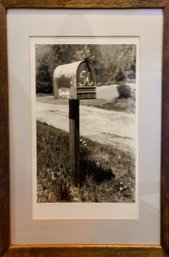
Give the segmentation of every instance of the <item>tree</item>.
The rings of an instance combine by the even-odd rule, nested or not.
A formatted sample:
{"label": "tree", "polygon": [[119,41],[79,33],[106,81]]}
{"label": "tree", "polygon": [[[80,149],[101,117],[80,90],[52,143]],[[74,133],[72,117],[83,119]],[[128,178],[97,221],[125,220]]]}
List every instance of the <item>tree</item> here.
{"label": "tree", "polygon": [[56,67],[60,65],[82,60],[89,57],[93,60],[93,64],[96,74],[96,80],[97,84],[102,85],[108,82],[111,83],[115,81],[118,82],[126,80],[125,74],[131,69],[132,69],[135,75],[136,59],[136,49],[135,45],[108,45],[100,44],[102,45],[88,44],[72,44],[74,45],[66,44],[51,44],[53,45],[45,44],[37,44],[36,47],[36,83],[37,93],[52,93],[53,89],[53,73]]}

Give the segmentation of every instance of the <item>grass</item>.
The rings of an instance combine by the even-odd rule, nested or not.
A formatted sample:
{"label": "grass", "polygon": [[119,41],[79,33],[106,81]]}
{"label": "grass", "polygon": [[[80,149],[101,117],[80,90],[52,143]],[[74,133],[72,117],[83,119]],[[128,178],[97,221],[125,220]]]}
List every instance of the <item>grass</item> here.
{"label": "grass", "polygon": [[105,103],[101,104],[94,105],[96,106],[94,107],[102,108],[102,109],[118,111],[123,112],[131,113],[135,113],[135,102],[134,98],[130,98],[132,97],[128,98],[117,98]]}
{"label": "grass", "polygon": [[135,202],[135,163],[134,154],[129,152],[120,150],[111,146],[100,144],[83,137],[80,138],[80,167],[79,176],[80,178],[78,186],[74,185],[70,163],[69,152],[69,135],[67,132],[60,130],[41,122],[37,122],[37,201],[42,203],[45,202]]}

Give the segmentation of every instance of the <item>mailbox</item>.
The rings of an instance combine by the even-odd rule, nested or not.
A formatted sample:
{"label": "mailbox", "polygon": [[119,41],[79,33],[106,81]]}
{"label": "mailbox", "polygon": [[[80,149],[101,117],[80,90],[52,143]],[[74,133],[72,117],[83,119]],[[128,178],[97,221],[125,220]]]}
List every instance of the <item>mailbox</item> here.
{"label": "mailbox", "polygon": [[95,72],[93,66],[89,60],[85,59],[86,60],[71,63],[58,66],[54,71],[53,76],[53,78],[54,98],[59,98],[78,99],[95,99],[96,97],[96,77]]}

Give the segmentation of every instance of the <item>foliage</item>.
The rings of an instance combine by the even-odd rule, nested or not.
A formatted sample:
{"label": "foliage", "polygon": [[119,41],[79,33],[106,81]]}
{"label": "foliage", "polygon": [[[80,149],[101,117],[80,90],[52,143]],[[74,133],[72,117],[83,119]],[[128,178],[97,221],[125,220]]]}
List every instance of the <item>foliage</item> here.
{"label": "foliage", "polygon": [[131,98],[132,97],[131,90],[130,86],[127,85],[123,82],[122,82],[118,84],[117,89],[117,90],[119,94],[119,98],[126,98],[124,99]]}
{"label": "foliage", "polygon": [[52,53],[50,46],[46,45],[41,45],[39,48],[37,44],[36,47],[36,92],[39,93],[51,93],[53,89],[52,86],[52,78],[49,67],[50,59],[50,57]]}

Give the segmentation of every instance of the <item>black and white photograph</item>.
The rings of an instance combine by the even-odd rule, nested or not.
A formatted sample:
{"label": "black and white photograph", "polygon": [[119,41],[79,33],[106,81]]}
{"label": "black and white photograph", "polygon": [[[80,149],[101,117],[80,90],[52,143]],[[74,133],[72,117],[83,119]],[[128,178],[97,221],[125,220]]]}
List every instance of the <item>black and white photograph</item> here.
{"label": "black and white photograph", "polygon": [[91,43],[83,39],[83,43],[79,43],[76,39],[71,43],[48,43],[38,43],[34,44],[34,53],[36,108],[35,112],[36,121],[36,203],[136,203],[136,184],[137,130],[137,120],[136,116],[137,104],[137,81],[138,45],[129,40],[127,42],[118,40],[118,43],[105,39],[100,42],[93,42]]}

